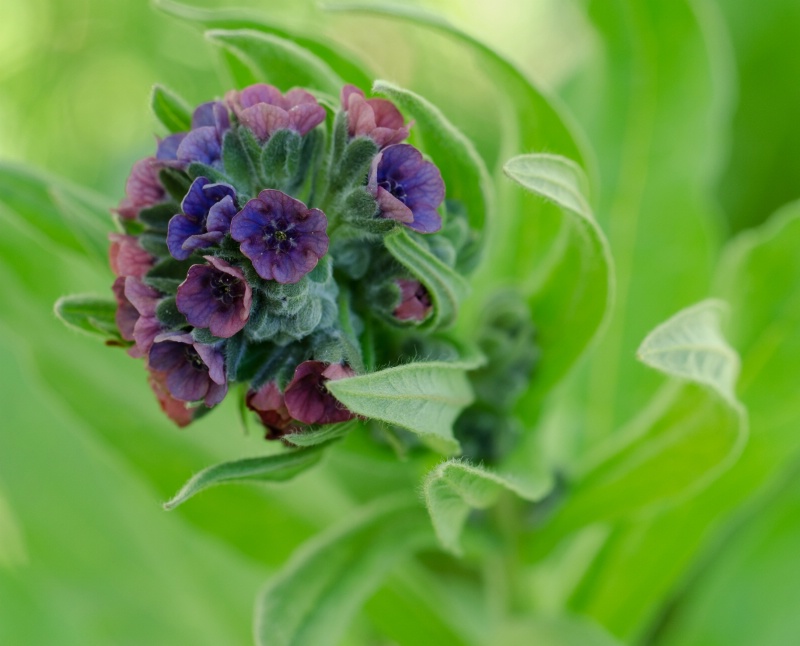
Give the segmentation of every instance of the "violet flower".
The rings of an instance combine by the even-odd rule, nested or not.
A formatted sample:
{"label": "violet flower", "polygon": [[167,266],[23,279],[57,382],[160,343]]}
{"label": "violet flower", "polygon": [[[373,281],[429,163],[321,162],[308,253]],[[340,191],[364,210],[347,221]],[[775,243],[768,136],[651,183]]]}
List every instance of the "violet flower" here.
{"label": "violet flower", "polygon": [[326,114],[325,109],[319,105],[314,96],[305,90],[297,88],[290,90],[284,95],[275,86],[259,83],[250,86],[241,91],[229,91],[224,99],[242,124],[251,130],[257,138],[263,141],[268,140],[277,130],[290,129],[304,135],[324,121]]}
{"label": "violet flower", "polygon": [[149,353],[149,366],[154,370],[165,373],[165,384],[172,397],[184,401],[195,401],[204,400],[206,406],[211,407],[221,402],[227,392],[227,384],[222,353],[213,346],[195,342],[190,334],[162,334],[157,337]]}
{"label": "violet flower", "polygon": [[125,287],[126,277],[120,276],[113,283],[112,288],[117,304],[117,309],[115,313],[115,322],[122,338],[128,341],[134,341],[134,327],[140,316],[138,311],[125,295],[124,291]]}
{"label": "violet flower", "polygon": [[149,157],[138,161],[133,166],[131,172],[127,179],[125,190],[126,196],[116,211],[123,219],[134,219],[142,209],[150,207],[165,200],[167,196],[164,188],[161,184],[159,178],[160,165],[155,157]]}
{"label": "violet flower", "polygon": [[432,233],[437,231],[443,226],[437,209],[444,199],[445,189],[441,174],[437,167],[432,163],[423,159],[422,154],[413,146],[406,144],[396,144],[386,148],[375,157],[371,166],[368,183],[368,190],[377,201],[382,217],[391,218],[420,233]]}
{"label": "violet flower", "polygon": [[210,256],[204,256],[209,265],[194,265],[190,267],[186,280],[178,287],[176,299],[177,309],[184,315],[192,326],[206,328],[216,337],[229,338],[241,330],[248,320],[252,301],[252,291],[241,270],[220,259]]}
{"label": "violet flower", "polygon": [[168,224],[167,245],[171,255],[178,260],[186,260],[194,250],[212,245],[219,242],[229,230],[231,221],[237,210],[235,189],[230,185],[222,183],[213,183],[205,177],[199,177],[194,180],[181,204],[182,212],[172,217]]}
{"label": "violet flower", "polygon": [[305,361],[298,366],[293,378],[286,388],[284,395],[285,403],[289,414],[295,419],[306,424],[327,424],[348,421],[356,416],[330,394],[325,387],[325,382],[354,376],[355,372],[349,366],[338,364],[328,364],[318,361]]}
{"label": "violet flower", "polygon": [[309,209],[301,202],[278,190],[268,189],[260,192],[257,198],[250,200],[232,220],[230,229],[232,238],[240,242],[242,253],[250,259],[258,275],[267,280],[275,280],[280,283],[296,283],[316,266],[319,259],[327,253],[329,240],[325,231],[327,227],[327,218],[320,209]]}
{"label": "violet flower", "polygon": [[266,439],[277,439],[292,431],[294,420],[288,411],[283,395],[275,382],[268,382],[256,391],[250,390],[246,395],[246,406],[257,413],[262,423],[267,428]]}
{"label": "violet flower", "polygon": [[218,101],[213,101],[198,106],[193,113],[191,131],[172,134],[159,141],[157,159],[164,164],[185,168],[189,163],[197,162],[212,166],[219,166],[221,162],[222,142],[225,133],[230,127],[230,120],[227,109],[223,103]]}
{"label": "violet flower", "polygon": [[352,85],[345,85],[341,92],[341,104],[347,114],[348,124],[348,132],[350,137],[366,136],[372,138],[380,149],[390,145],[400,143],[409,136],[409,127],[404,126],[404,117],[390,100],[376,98],[366,99],[363,91]]}
{"label": "violet flower", "polygon": [[419,281],[406,279],[397,279],[396,282],[401,291],[401,301],[392,314],[398,319],[406,321],[423,321],[429,314],[432,308],[432,304],[429,292]]}

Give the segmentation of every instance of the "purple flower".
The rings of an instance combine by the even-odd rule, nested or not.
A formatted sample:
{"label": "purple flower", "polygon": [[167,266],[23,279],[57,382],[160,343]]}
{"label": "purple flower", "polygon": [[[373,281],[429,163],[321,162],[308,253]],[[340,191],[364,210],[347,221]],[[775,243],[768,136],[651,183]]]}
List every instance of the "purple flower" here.
{"label": "purple flower", "polygon": [[166,334],[157,336],[149,354],[149,368],[165,374],[164,382],[171,396],[182,401],[195,401],[204,400],[206,406],[211,407],[221,402],[227,392],[227,385],[224,367],[224,359],[222,353],[213,346],[194,342],[191,334]]}
{"label": "purple flower", "polygon": [[316,266],[319,259],[327,253],[329,240],[325,231],[327,227],[327,218],[321,210],[314,208],[309,210],[303,203],[278,190],[268,189],[260,192],[257,198],[249,201],[233,219],[230,228],[233,239],[241,242],[241,252],[250,259],[256,271],[262,278],[283,283],[295,283]]}
{"label": "purple flower", "polygon": [[392,314],[399,320],[423,321],[428,315],[432,307],[431,298],[426,288],[417,280],[401,279],[397,279],[396,282],[401,291],[401,301]]}
{"label": "purple flower", "polygon": [[324,385],[327,381],[340,379],[354,376],[355,372],[349,366],[338,364],[328,364],[318,361],[305,361],[298,366],[292,379],[284,393],[285,404],[290,415],[295,419],[306,424],[327,424],[348,421],[356,416],[346,408],[328,392]]}
{"label": "purple flower", "polygon": [[248,319],[252,300],[252,291],[241,270],[220,259],[210,256],[204,256],[210,265],[194,265],[190,267],[186,280],[178,287],[176,299],[177,309],[184,314],[191,325],[197,327],[208,328],[214,336],[228,338],[234,335],[244,327]]}
{"label": "purple flower", "polygon": [[201,104],[196,108],[192,117],[192,126],[190,131],[172,134],[159,141],[157,159],[163,163],[182,168],[193,162],[198,162],[212,166],[220,166],[222,150],[222,140],[226,131],[230,128],[230,119],[224,103],[217,101]]}
{"label": "purple flower", "polygon": [[241,91],[229,91],[224,99],[242,124],[251,130],[259,140],[265,141],[278,130],[291,129],[303,136],[325,120],[325,110],[310,92],[297,88],[288,91],[285,96],[276,87],[265,84],[254,84]]}
{"label": "purple flower", "polygon": [[246,406],[257,413],[262,423],[267,428],[266,439],[278,439],[291,431],[294,420],[287,410],[283,394],[275,382],[268,382],[256,391],[250,390],[246,395]]}
{"label": "purple flower", "polygon": [[116,211],[122,218],[129,219],[136,218],[140,210],[150,207],[161,202],[166,199],[166,192],[159,179],[160,166],[157,159],[153,157],[148,157],[135,163],[127,180],[125,189],[126,195]]}
{"label": "purple flower", "polygon": [[372,163],[368,183],[368,188],[380,207],[382,217],[394,219],[420,233],[434,233],[442,227],[441,218],[437,209],[444,199],[445,189],[441,174],[437,167],[432,163],[423,159],[422,154],[413,146],[406,144],[395,144],[378,153]]}
{"label": "purple flower", "polygon": [[168,228],[167,245],[172,256],[179,260],[186,260],[194,250],[212,245],[219,242],[229,230],[231,221],[237,210],[235,189],[231,186],[223,183],[212,183],[206,177],[197,177],[181,203],[182,213],[171,217]]}
{"label": "purple flower", "polygon": [[373,139],[380,149],[390,145],[402,142],[409,135],[409,127],[404,126],[404,117],[390,100],[376,98],[366,99],[363,91],[352,85],[344,85],[341,94],[342,108],[347,112],[349,137],[367,136]]}
{"label": "purple flower", "polygon": [[134,327],[140,316],[139,312],[135,307],[127,298],[124,293],[126,277],[119,276],[112,285],[112,290],[115,296],[117,303],[117,309],[115,315],[115,322],[122,338],[129,341],[134,341]]}

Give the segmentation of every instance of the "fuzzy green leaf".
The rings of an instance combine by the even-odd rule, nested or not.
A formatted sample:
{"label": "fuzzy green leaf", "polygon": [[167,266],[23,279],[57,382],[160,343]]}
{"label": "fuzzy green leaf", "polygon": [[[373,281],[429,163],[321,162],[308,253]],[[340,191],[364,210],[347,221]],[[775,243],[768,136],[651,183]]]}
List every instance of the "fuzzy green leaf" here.
{"label": "fuzzy green leaf", "polygon": [[350,421],[341,423],[325,425],[313,430],[297,432],[286,435],[281,439],[295,446],[302,447],[309,447],[318,445],[345,436],[355,429],[359,422]]}
{"label": "fuzzy green leaf", "polygon": [[453,423],[461,411],[473,401],[474,397],[466,372],[481,365],[481,359],[476,357],[462,361],[449,363],[436,361],[411,363],[355,377],[326,382],[326,387],[339,401],[356,414],[407,429],[419,435],[436,450],[448,454],[456,452],[459,446],[452,433]]}
{"label": "fuzzy green leaf", "polygon": [[582,170],[573,162],[560,156],[547,154],[518,155],[503,166],[505,173],[525,189],[559,206],[562,210],[560,244],[554,245],[549,256],[537,269],[527,286],[533,321],[537,328],[542,354],[540,368],[527,399],[541,399],[568,371],[602,327],[613,299],[614,289],[614,268],[607,240],[594,218],[586,196],[587,182]]}
{"label": "fuzzy green leaf", "polygon": [[534,478],[520,478],[509,476],[503,476],[480,467],[457,460],[450,460],[440,464],[426,476],[423,486],[423,495],[437,536],[442,546],[447,550],[457,555],[461,554],[459,538],[471,509],[485,509],[493,505],[504,491],[510,491],[525,500],[534,501],[542,499],[553,487],[552,477],[541,475]]}
{"label": "fuzzy green leaf", "polygon": [[390,571],[404,558],[435,542],[428,522],[416,501],[405,499],[377,500],[346,522],[319,535],[301,547],[271,580],[256,604],[255,633],[257,646],[333,646],[338,643],[349,622]]}
{"label": "fuzzy green leaf", "polygon": [[433,304],[433,312],[419,327],[426,330],[430,330],[449,327],[455,322],[460,303],[469,294],[469,285],[463,277],[423,247],[401,226],[384,238],[384,244],[393,257],[427,288]]}
{"label": "fuzzy green leaf", "polygon": [[240,30],[212,30],[206,33],[206,37],[212,42],[226,49],[251,69],[259,80],[269,82],[285,91],[296,86],[315,89],[337,96],[343,82],[338,76],[325,62],[309,51],[289,40],[275,35],[254,30],[244,29]]}
{"label": "fuzzy green leaf", "polygon": [[474,241],[474,247],[467,248],[464,252],[468,258],[460,258],[465,265],[474,266],[486,236],[481,235],[489,221],[493,219],[493,193],[490,178],[484,162],[471,143],[442,113],[439,109],[424,98],[412,92],[380,79],[373,84],[373,92],[387,97],[415,120],[415,132],[421,134],[424,149],[431,157],[441,172],[447,188],[447,198],[461,201],[465,206],[470,226],[478,235]]}
{"label": "fuzzy green leaf", "polygon": [[181,97],[165,87],[157,84],[153,88],[150,104],[153,113],[161,124],[171,133],[185,132],[191,130],[191,108]]}
{"label": "fuzzy green leaf", "polygon": [[54,309],[55,313],[64,324],[73,329],[99,337],[105,340],[121,340],[115,320],[117,305],[113,299],[84,295],[72,295],[60,298],[55,304]]}
{"label": "fuzzy green leaf", "polygon": [[318,463],[327,445],[319,445],[315,447],[263,457],[247,458],[218,464],[204,469],[191,478],[175,496],[164,504],[165,509],[173,509],[206,488],[229,482],[256,481],[276,482],[288,480]]}

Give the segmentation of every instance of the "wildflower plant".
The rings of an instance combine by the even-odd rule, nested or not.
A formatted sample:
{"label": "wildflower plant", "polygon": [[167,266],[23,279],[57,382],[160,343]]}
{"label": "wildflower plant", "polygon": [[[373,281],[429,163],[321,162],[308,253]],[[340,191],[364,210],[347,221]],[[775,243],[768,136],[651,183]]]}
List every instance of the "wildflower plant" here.
{"label": "wildflower plant", "polygon": [[[229,532],[202,512],[192,520],[233,544],[247,534],[249,555],[260,556],[254,536],[281,536],[280,511],[259,509],[277,499],[313,501],[308,516],[339,496],[350,501],[349,517],[337,520],[279,564],[256,603],[255,640],[262,646],[335,644],[399,561],[410,564],[399,585],[412,588],[425,623],[460,645],[523,644],[608,645],[659,634],[655,617],[664,617],[678,585],[688,580],[692,557],[748,498],[748,479],[766,488],[778,459],[768,443],[748,445],[750,414],[766,427],[783,425],[763,413],[770,396],[756,377],[777,358],[747,300],[755,294],[780,322],[770,335],[794,318],[779,306],[782,295],[758,292],[784,260],[792,280],[800,284],[792,242],[800,233],[796,206],[766,229],[731,242],[712,278],[712,253],[694,203],[663,206],[673,193],[642,178],[637,189],[673,219],[652,221],[598,180],[595,158],[562,108],[493,51],[431,16],[400,8],[346,8],[391,17],[457,43],[490,78],[503,102],[503,120],[482,113],[470,137],[424,93],[372,78],[364,63],[322,38],[237,13],[194,10],[162,0],[160,8],[204,29],[233,81],[193,108],[174,91],[156,85],[150,103],[161,130],[148,156],[134,162],[113,213],[103,224],[73,214],[98,211],[96,198],[59,186],[59,209],[80,226],[44,226],[30,207],[32,223],[61,244],[88,248],[110,266],[106,296],[64,296],[55,311],[68,326],[103,339],[119,362],[137,360],[141,387],[171,422],[190,431],[179,439],[190,446],[193,423],[231,423],[215,409],[232,401],[245,427],[263,437],[256,454],[208,466],[191,476],[163,507],[173,510],[213,486],[234,482],[287,483],[256,499],[244,487],[229,515],[242,525]],[[669,22],[687,38],[702,42],[693,16],[672,6]],[[323,469],[328,481],[305,499],[291,494],[304,478]],[[696,189],[714,161],[693,158],[683,178]],[[681,235],[703,239],[701,258],[676,255]],[[663,280],[679,284],[649,309],[638,308]],[[604,27],[611,34],[625,18],[607,6]],[[669,572],[648,572],[653,553],[670,565]],[[596,137],[602,156],[621,153],[606,138]],[[615,226],[616,209],[642,229]],[[391,630],[398,641],[409,636],[402,617]],[[614,92],[632,92],[626,79],[610,79]],[[733,502],[728,510],[714,507],[717,494]],[[654,26],[664,16],[647,9]],[[666,51],[663,66],[677,65]]]}

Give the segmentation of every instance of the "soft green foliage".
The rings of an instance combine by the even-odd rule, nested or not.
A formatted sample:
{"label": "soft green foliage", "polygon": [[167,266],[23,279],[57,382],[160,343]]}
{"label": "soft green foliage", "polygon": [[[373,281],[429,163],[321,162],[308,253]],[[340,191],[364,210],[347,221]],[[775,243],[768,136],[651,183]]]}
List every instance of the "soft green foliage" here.
{"label": "soft green foliage", "polygon": [[267,586],[257,602],[255,632],[258,646],[287,646],[313,644],[320,646],[333,646],[337,644],[349,621],[363,602],[399,560],[430,544],[433,537],[429,526],[416,503],[407,499],[393,500],[378,499],[356,517],[320,535],[297,551]]}
{"label": "soft green foliage", "polygon": [[504,491],[510,492],[525,500],[534,502],[544,497],[552,488],[552,479],[546,475],[519,477],[502,476],[477,466],[455,460],[450,460],[439,465],[426,476],[423,487],[425,501],[438,538],[444,548],[460,556],[462,550],[459,544],[459,538],[471,509],[485,509],[493,505]]}
{"label": "soft green foliage", "polygon": [[[800,202],[767,214],[798,195],[796,66],[797,2],[742,3],[731,0],[510,1],[490,5],[470,0],[456,12],[427,0],[409,5],[347,4],[241,0],[254,11],[188,7],[169,0],[120,3],[0,2],[0,148],[0,294],[0,644],[248,644],[252,598],[267,579],[256,609],[256,641],[263,645],[452,644],[456,646],[680,646],[786,646],[797,636],[797,461],[800,457]],[[342,403],[365,418],[286,436],[287,448],[267,456],[259,433],[242,435],[235,405],[224,407],[179,433],[165,422],[140,370],[125,360],[116,329],[107,260],[108,232],[132,162],[154,151],[150,135],[188,130],[193,106],[255,81],[311,88],[333,117],[345,81],[393,101],[414,124],[411,139],[442,170],[450,202],[441,208],[449,241],[465,242],[453,224],[465,217],[479,233],[466,241],[475,254],[454,268],[445,251],[391,223],[375,222],[363,188],[349,195],[347,224],[370,222],[394,259],[427,287],[435,306],[405,364],[386,367],[384,330],[369,330],[361,350],[354,346],[363,323],[340,301],[341,324],[359,376],[325,384]],[[457,418],[486,412],[519,384],[491,371],[522,357],[531,379],[500,429],[509,450],[488,466],[444,457],[458,453]],[[245,197],[252,168],[295,182],[303,153],[287,139],[266,158],[249,141],[227,138],[223,152],[232,180]],[[504,293],[531,323],[497,335],[508,362],[442,358],[479,342],[479,323],[498,306]],[[341,184],[359,186],[375,148],[365,139],[342,146]],[[184,273],[165,263],[147,278],[173,294]],[[198,473],[169,504],[175,506],[208,487],[173,515],[158,509],[191,473]],[[175,205],[144,213],[148,225],[163,231]],[[286,480],[268,487],[213,487],[216,483]],[[26,160],[69,178],[29,169],[10,159]],[[237,376],[255,369],[227,358]],[[191,169],[222,180],[210,166]]]}

